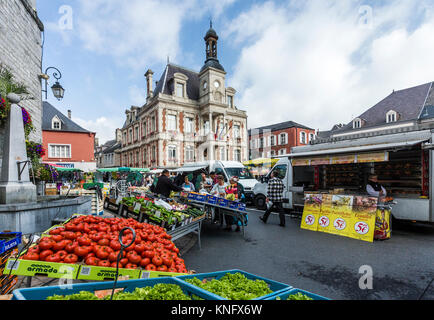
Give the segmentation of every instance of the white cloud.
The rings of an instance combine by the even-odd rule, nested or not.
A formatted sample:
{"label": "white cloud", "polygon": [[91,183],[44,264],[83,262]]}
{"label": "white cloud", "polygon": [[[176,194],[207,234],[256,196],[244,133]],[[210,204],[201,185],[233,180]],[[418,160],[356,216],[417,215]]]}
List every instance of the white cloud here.
{"label": "white cloud", "polygon": [[347,1],[321,1],[287,3],[269,2],[254,6],[231,21],[226,33],[226,39],[233,39],[233,48],[242,48],[234,74],[229,76],[229,82],[239,93],[237,105],[249,113],[249,127],[253,127],[290,120],[323,130],[329,130],[334,123],[348,122],[395,90],[433,81],[434,60],[430,56],[434,49],[433,33],[432,6],[428,1],[423,3],[427,9],[426,14],[412,32],[407,31],[415,6],[414,1],[389,1],[386,5],[373,8],[370,28],[360,24],[359,6]]}
{"label": "white cloud", "polygon": [[92,119],[86,120],[79,118],[72,117],[72,120],[82,127],[92,132],[96,132],[96,136],[99,140],[99,143],[102,144],[110,140],[115,140],[115,129],[122,127],[123,123],[123,119],[120,117],[111,117],[109,118],[104,116],[96,119]]}
{"label": "white cloud", "polygon": [[220,15],[226,7],[230,6],[235,0],[212,1],[208,0],[188,0],[184,1],[168,0],[159,1],[155,0],[131,0],[127,1],[121,0],[80,0],[80,13],[77,19],[77,24],[80,38],[83,42],[85,49],[114,57],[117,63],[128,66],[135,70],[142,70],[147,65],[165,62],[169,55],[173,61],[181,54],[179,40],[182,25],[186,20],[198,19],[211,11],[216,18]]}

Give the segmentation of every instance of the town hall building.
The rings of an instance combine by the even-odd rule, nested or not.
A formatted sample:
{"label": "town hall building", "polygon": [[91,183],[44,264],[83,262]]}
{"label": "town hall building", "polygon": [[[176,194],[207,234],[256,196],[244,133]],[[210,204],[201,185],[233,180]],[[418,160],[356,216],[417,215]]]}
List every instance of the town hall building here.
{"label": "town hall building", "polygon": [[244,161],[248,159],[247,112],[237,108],[233,102],[237,91],[230,87],[226,87],[226,73],[218,58],[218,35],[211,25],[204,39],[206,46],[206,61],[199,73],[183,67],[168,63],[160,79],[153,89],[153,70],[148,70],[145,75],[147,82],[147,103],[141,107],[133,106],[126,111],[126,120],[122,130],[121,165],[131,167],[168,168],[180,167],[187,163],[192,162],[211,160]]}

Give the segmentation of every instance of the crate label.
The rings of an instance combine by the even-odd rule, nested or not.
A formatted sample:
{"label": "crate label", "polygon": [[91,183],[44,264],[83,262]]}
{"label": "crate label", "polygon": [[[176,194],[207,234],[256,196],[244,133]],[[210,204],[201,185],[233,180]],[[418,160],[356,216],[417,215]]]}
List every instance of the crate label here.
{"label": "crate label", "polygon": [[[81,266],[77,279],[88,280],[104,280],[108,279],[110,280],[114,280],[116,276],[116,268],[107,267],[87,266]],[[129,276],[130,279],[139,279],[139,270],[126,269],[120,268],[118,271],[118,277],[125,276]]]}
{"label": "crate label", "polygon": [[150,277],[150,272],[147,272],[143,271],[141,275],[141,279],[149,279]]}

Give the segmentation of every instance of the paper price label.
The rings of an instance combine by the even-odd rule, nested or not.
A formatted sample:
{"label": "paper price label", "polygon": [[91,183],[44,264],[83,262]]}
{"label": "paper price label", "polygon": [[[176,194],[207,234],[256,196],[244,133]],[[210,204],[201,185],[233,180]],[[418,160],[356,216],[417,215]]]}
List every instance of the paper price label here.
{"label": "paper price label", "polygon": [[155,216],[158,218],[162,217],[161,216],[161,212],[159,210],[155,212]]}
{"label": "paper price label", "polygon": [[141,203],[136,203],[134,207],[134,211],[139,211],[141,208]]}

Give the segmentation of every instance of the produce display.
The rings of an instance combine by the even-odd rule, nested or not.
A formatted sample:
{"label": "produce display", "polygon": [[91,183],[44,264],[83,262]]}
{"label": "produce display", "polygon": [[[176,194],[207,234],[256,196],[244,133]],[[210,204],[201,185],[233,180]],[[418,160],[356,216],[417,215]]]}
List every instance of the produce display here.
{"label": "produce display", "polygon": [[150,221],[155,223],[159,225],[164,221],[169,229],[173,224],[181,223],[186,220],[190,218],[194,219],[204,215],[203,211],[193,208],[192,208],[187,205],[180,204],[173,201],[166,204],[171,207],[171,210],[161,205],[157,204],[155,200],[151,198],[138,196],[139,197],[126,197],[122,199],[122,204],[128,207],[134,207],[138,202],[140,205],[140,209],[136,209],[135,212],[137,213],[141,211],[145,213]]}
{"label": "produce display", "polygon": [[[307,295],[301,293],[301,292],[297,292],[299,293],[289,295],[287,299],[285,300],[314,300],[314,299],[307,296]],[[279,297],[277,297],[276,300],[283,300]]]}
{"label": "produce display", "polygon": [[[62,226],[53,228],[23,255],[20,259],[70,264],[80,263],[85,265],[116,268],[116,263],[121,247],[119,240],[119,231],[126,227],[131,227],[136,233],[135,241],[130,247],[126,248],[119,264],[119,268],[134,269],[141,268],[145,270],[154,271],[180,273],[187,273],[184,261],[178,256],[179,250],[171,240],[171,236],[167,234],[163,228],[145,223],[141,223],[131,218],[127,219],[119,218],[105,218],[93,216],[77,216]],[[122,239],[123,244],[130,244],[134,236],[130,230],[126,230]]]}
{"label": "produce display", "polygon": [[[180,286],[173,284],[162,284],[157,284],[152,287],[137,288],[132,292],[123,292],[125,291],[116,292],[113,296],[113,300],[191,300],[191,298],[185,294],[182,290]],[[105,290],[106,294],[102,297],[99,297],[94,293],[86,291],[82,291],[77,294],[63,296],[61,295],[55,295],[47,298],[46,300],[110,300],[111,296],[111,290]]]}
{"label": "produce display", "polygon": [[203,280],[202,282],[199,278],[185,279],[186,282],[229,300],[250,300],[267,295],[273,292],[265,281],[261,280],[251,280],[239,272],[234,274],[228,273],[218,280],[213,278],[211,281]]}

